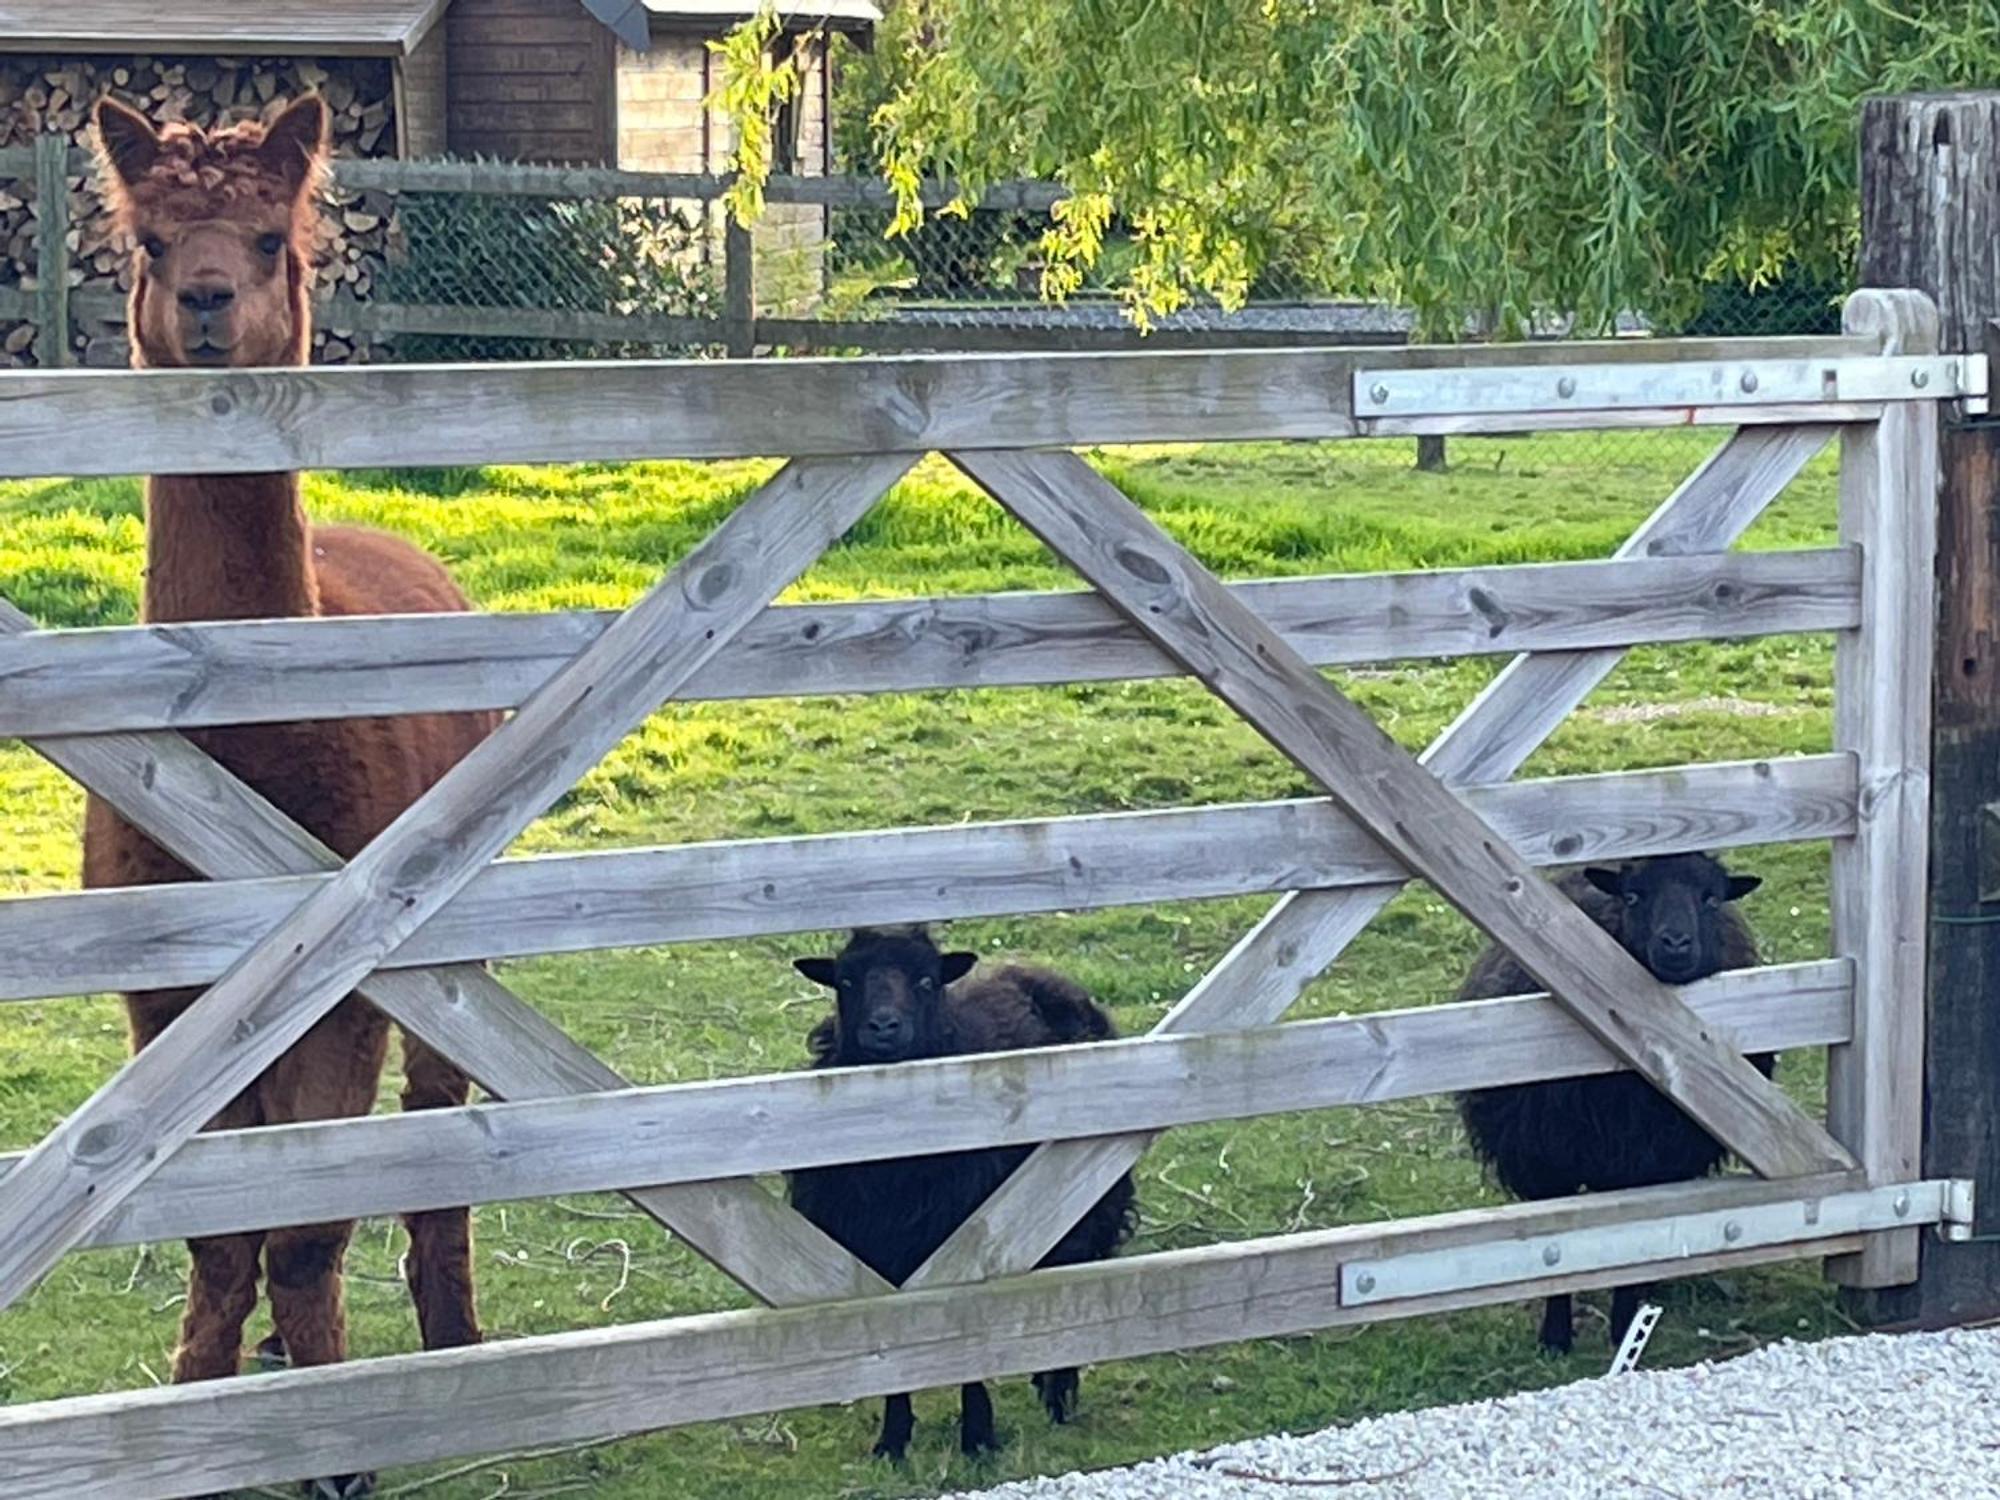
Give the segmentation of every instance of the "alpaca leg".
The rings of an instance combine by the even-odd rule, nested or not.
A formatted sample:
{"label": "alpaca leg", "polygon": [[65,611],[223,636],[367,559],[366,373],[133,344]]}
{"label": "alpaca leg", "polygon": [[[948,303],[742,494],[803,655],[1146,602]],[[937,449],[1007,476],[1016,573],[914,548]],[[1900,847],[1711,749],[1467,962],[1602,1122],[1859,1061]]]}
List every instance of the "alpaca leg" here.
{"label": "alpaca leg", "polygon": [[1033,1377],[1033,1383],[1051,1422],[1059,1425],[1067,1423],[1076,1411],[1080,1387],[1080,1376],[1077,1368],[1072,1367],[1038,1374]]}
{"label": "alpaca leg", "polygon": [[1539,1338],[1540,1346],[1545,1353],[1556,1355],[1568,1355],[1573,1348],[1573,1305],[1571,1294],[1557,1294],[1547,1298]]}
{"label": "alpaca leg", "polygon": [[[343,1001],[276,1063],[258,1085],[267,1124],[352,1117],[370,1112],[386,1053],[387,1022],[378,1012],[352,998]],[[342,1266],[354,1224],[333,1222],[269,1231],[265,1244],[266,1284],[277,1334],[294,1369],[335,1363],[347,1357]],[[374,1492],[373,1474],[346,1474],[307,1481],[301,1490],[314,1500],[350,1500]]]}
{"label": "alpaca leg", "polygon": [[[404,1222],[410,1238],[408,1280],[426,1350],[477,1344],[482,1340],[475,1300],[470,1212],[463,1206],[405,1215]],[[400,1103],[404,1111],[463,1106],[470,1095],[470,1082],[464,1074],[415,1037],[404,1036],[405,1084]]]}
{"label": "alpaca leg", "polygon": [[238,1374],[241,1368],[243,1327],[257,1303],[259,1254],[263,1237],[258,1234],[240,1234],[190,1241],[191,1265],[179,1343],[174,1354],[173,1381],[180,1383],[224,1378]]}
{"label": "alpaca leg", "polygon": [[1000,1445],[995,1432],[993,1411],[989,1394],[984,1382],[973,1381],[961,1386],[961,1425],[960,1444],[962,1453],[969,1457],[976,1457],[998,1450]]}
{"label": "alpaca leg", "polygon": [[[191,1261],[179,1341],[174,1354],[172,1378],[177,1383],[223,1378],[241,1372],[243,1327],[256,1307],[262,1233],[212,1237],[188,1242]],[[197,996],[198,991],[160,991],[127,995],[126,1000],[132,1050],[136,1053],[152,1043]],[[204,1128],[210,1130],[244,1129],[262,1123],[255,1090],[237,1097]]]}
{"label": "alpaca leg", "polygon": [[885,1397],[881,1432],[873,1451],[874,1456],[887,1458],[896,1463],[903,1463],[914,1426],[914,1418],[910,1395],[903,1393]]}

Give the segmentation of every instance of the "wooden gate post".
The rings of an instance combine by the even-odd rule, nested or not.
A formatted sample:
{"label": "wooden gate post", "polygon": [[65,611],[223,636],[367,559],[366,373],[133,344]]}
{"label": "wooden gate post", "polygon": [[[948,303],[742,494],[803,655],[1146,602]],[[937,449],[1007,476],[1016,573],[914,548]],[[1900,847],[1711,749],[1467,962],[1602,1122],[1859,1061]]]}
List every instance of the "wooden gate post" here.
{"label": "wooden gate post", "polygon": [[[2000,869],[2000,421],[1946,412],[1941,432],[1937,575],[1939,592],[1933,701],[1931,905],[1923,1155],[1923,1173],[1976,1179],[1979,1236],[2000,1234],[2000,882],[1982,875]],[[1880,97],[1867,101],[1862,114],[1860,286],[1920,289],[1939,306],[1945,352],[1977,352],[1987,348],[1989,327],[2000,314],[2000,92]],[[2000,1240],[1949,1245],[1927,1234],[1922,1245],[1920,1279],[1910,1286],[1853,1294],[1858,1312],[1876,1324],[1941,1326],[2000,1314]]]}

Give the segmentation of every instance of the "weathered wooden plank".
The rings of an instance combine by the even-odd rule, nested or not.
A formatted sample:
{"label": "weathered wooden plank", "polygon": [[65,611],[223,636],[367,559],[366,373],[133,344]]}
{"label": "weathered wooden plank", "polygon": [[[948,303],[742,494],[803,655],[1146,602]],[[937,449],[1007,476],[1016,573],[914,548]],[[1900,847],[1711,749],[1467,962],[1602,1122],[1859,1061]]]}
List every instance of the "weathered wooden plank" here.
{"label": "weathered wooden plank", "polygon": [[1845,1150],[1735,1051],[1710,1034],[1677,998],[1601,929],[1555,892],[1484,823],[1271,631],[1117,490],[1075,456],[967,453],[952,459],[1275,745],[1325,786],[1336,802],[1539,978],[1589,1030],[1764,1176],[1788,1176],[1852,1166]]}
{"label": "weathered wooden plank", "polygon": [[67,241],[70,225],[70,204],[66,166],[67,136],[47,130],[35,139],[37,278],[37,364],[45,369],[60,369],[73,363],[70,347],[70,252]]}
{"label": "weathered wooden plank", "polygon": [[[1156,1029],[1172,1033],[1274,1022],[1392,898],[1401,885],[1385,885],[1368,891],[1297,891],[1285,897],[1161,1021]],[[1138,1134],[1042,1147],[910,1280],[919,1285],[977,1280],[1030,1268],[1145,1151],[1152,1137]],[[1836,427],[1739,430],[1676,489],[1616,553],[1621,558],[1718,552],[1727,547],[1833,437]],[[1504,669],[1427,751],[1424,761],[1451,785],[1506,780],[1623,657],[1620,650],[1521,657]]]}
{"label": "weathered wooden plank", "polygon": [[[156,733],[49,738],[28,743],[109,803],[128,821],[198,872],[224,881],[340,867],[337,855],[179,735]],[[626,1081],[478,967],[374,973],[360,987],[361,993],[404,1028],[426,1040],[496,1098],[517,1099],[626,1087]],[[783,1305],[886,1290],[886,1283],[804,1219],[752,1183],[719,1182],[633,1191],[632,1200],[764,1300]],[[0,598],[0,636],[30,628],[32,621]]]}
{"label": "weathered wooden plank", "polygon": [[[537,1337],[333,1367],[0,1408],[0,1436],[15,1500],[64,1500],[105,1484],[137,1500],[341,1471],[414,1463],[535,1443],[564,1442],[1050,1368],[1426,1314],[1637,1280],[1665,1280],[1851,1248],[1855,1236],[1815,1239],[1814,1204],[1856,1188],[1845,1175],[1774,1184],[1728,1180],[1446,1215],[1390,1227],[1360,1226],[1119,1259],[991,1284],[777,1311],[736,1312]],[[1345,1308],[1339,1304],[1340,1268],[1350,1261],[1597,1225],[1624,1224],[1799,1199],[1800,1236],[1786,1244]]]}
{"label": "weathered wooden plank", "polygon": [[[112,474],[142,453],[151,472],[776,456],[790,457],[1075,446],[1118,442],[1341,437],[1356,433],[1348,385],[1359,362],[1503,367],[1511,361],[1553,362],[1545,345],[1454,348],[900,357],[880,360],[640,361],[414,366],[364,365],[233,371],[14,371],[0,375],[0,477]],[[1557,346],[1557,356],[1581,361],[1625,356],[1616,343]],[[1797,412],[1748,407],[1718,417],[1731,422],[1798,420]],[[109,427],[126,435],[118,446],[93,440]],[[1652,425],[1682,425],[1686,414],[1663,414]],[[1721,359],[1733,344],[1710,346]]]}
{"label": "weathered wooden plank", "polygon": [[[0,638],[0,737],[516,707],[617,617],[605,611],[233,622],[40,632]],[[1632,644],[1845,629],[1859,622],[1860,553],[1839,548],[1350,575],[1234,584],[1231,589],[1309,660],[1323,667],[1441,656],[1622,647]],[[1180,674],[1181,667],[1094,594],[1052,592],[773,606],[688,683],[685,700],[900,691],[1150,678]]]}
{"label": "weathered wooden plank", "polygon": [[[1293,328],[1156,326],[1146,332],[1123,322],[1099,326],[1064,326],[1039,320],[1030,309],[1019,322],[944,323],[894,319],[759,318],[756,325],[756,343],[814,352],[858,349],[876,353],[936,350],[997,352],[1289,348],[1325,347],[1329,337],[1323,330]],[[1401,330],[1343,330],[1339,337],[1344,348],[1366,345],[1401,346],[1409,341]]]}
{"label": "weathered wooden plank", "polygon": [[[1828,1122],[1876,1183],[1911,1182],[1921,1172],[1930,804],[1930,739],[1939,445],[1937,405],[1909,402],[1844,434],[1841,476],[1841,534],[1866,554],[1861,628],[1839,636],[1835,662],[1835,740],[1857,757],[1860,789],[1858,832],[1834,848],[1831,894],[1834,951],[1856,962],[1857,1036],[1829,1056]],[[1939,348],[1938,309],[1918,291],[1861,291],[1849,299],[1843,323],[1853,333],[1884,336],[1887,347],[1915,354]],[[1836,1279],[1853,1286],[1898,1286],[1917,1279],[1919,1236],[1906,1231],[1874,1236],[1859,1259],[1829,1267]]]}
{"label": "weathered wooden plank", "polygon": [[[1327,798],[711,843],[506,860],[490,866],[387,960],[394,969],[561,952],[736,938],[900,921],[1007,915],[1335,887],[1374,886],[1401,878],[1402,868]],[[1533,864],[1544,865],[1846,836],[1855,828],[1853,762],[1833,755],[1552,779],[1463,792],[1468,804]],[[0,900],[0,1000],[210,983],[333,877],[321,876],[96,891]]]}
{"label": "weathered wooden plank", "polygon": [[[88,1240],[97,1247],[302,1223],[573,1193],[689,1183],[908,1154],[914,1140],[929,1152],[1018,1144],[1360,1104],[1617,1070],[1618,1061],[1545,996],[1431,1006],[1222,1034],[1150,1037],[1083,1047],[955,1058],[826,1074],[807,1072],[196,1136]],[[1686,999],[1701,1017],[1749,1051],[1839,1044],[1850,1036],[1851,969],[1843,960],[1735,972],[1687,988]],[[1,1177],[19,1157],[0,1157]]]}
{"label": "weathered wooden plank", "polygon": [[789,466],[745,503],[656,587],[397,820],[323,890],[305,903],[28,1155],[0,1187],[0,1304],[17,1297],[342,996],[351,990],[587,769],[840,536],[910,466],[907,457],[874,458]]}
{"label": "weathered wooden plank", "polygon": [[724,297],[722,323],[727,353],[731,358],[746,359],[754,353],[756,332],[755,247],[750,230],[731,215],[726,222],[724,232]]}

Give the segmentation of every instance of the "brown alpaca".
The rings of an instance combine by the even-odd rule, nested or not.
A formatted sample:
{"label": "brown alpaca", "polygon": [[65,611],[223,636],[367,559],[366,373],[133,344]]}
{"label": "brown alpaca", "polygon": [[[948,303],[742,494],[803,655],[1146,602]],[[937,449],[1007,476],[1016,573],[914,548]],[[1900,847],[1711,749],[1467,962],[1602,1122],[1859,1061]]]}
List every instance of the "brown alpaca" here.
{"label": "brown alpaca", "polygon": [[[265,126],[247,123],[208,132],[180,123],[155,131],[144,117],[106,98],[95,113],[110,200],[136,249],[130,315],[135,367],[302,365],[308,356],[314,204],[326,161],[327,110],[317,97],[302,97]],[[462,611],[471,606],[437,562],[396,537],[308,525],[295,472],[149,478],[146,489],[147,560],[142,613],[148,622]],[[195,733],[196,742],[345,858],[353,856],[494,727],[495,716],[466,714],[254,726]],[[260,1255],[278,1338],[295,1366],[338,1362],[346,1353],[341,1267],[352,1224],[330,1223],[196,1241],[174,1380],[191,1382],[238,1372],[244,1323],[257,1302]],[[335,1008],[213,1123],[233,1127],[359,1115],[371,1110],[387,1050],[387,1018],[353,996]],[[426,1348],[477,1342],[468,1214],[460,1209],[410,1216],[409,1278]],[[85,824],[84,879],[93,888],[184,881],[197,877],[92,799]],[[406,1037],[404,1109],[464,1104],[468,1079],[414,1038]],[[157,991],[126,996],[135,1050],[154,1040],[199,992]]]}

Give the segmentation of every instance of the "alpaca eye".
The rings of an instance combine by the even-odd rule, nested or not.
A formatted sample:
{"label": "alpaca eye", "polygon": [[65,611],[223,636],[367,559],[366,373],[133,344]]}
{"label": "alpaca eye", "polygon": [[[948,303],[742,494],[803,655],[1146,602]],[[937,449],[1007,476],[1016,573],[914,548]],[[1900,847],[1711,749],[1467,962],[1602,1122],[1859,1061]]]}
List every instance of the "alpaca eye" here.
{"label": "alpaca eye", "polygon": [[257,242],[257,249],[266,256],[276,256],[284,247],[284,236],[274,232],[261,235]]}
{"label": "alpaca eye", "polygon": [[936,979],[931,976],[924,976],[918,980],[917,988],[921,991],[928,992],[934,990],[936,986]]}
{"label": "alpaca eye", "polygon": [[166,254],[166,246],[158,237],[149,235],[143,238],[141,242],[142,249],[149,258],[158,259]]}
{"label": "alpaca eye", "polygon": [[1707,909],[1718,909],[1721,904],[1720,900],[1715,894],[1709,894],[1704,897],[1704,904]]}
{"label": "alpaca eye", "polygon": [[1640,899],[1638,894],[1634,892],[1627,892],[1624,897],[1624,902],[1627,907],[1637,907],[1640,903]]}

